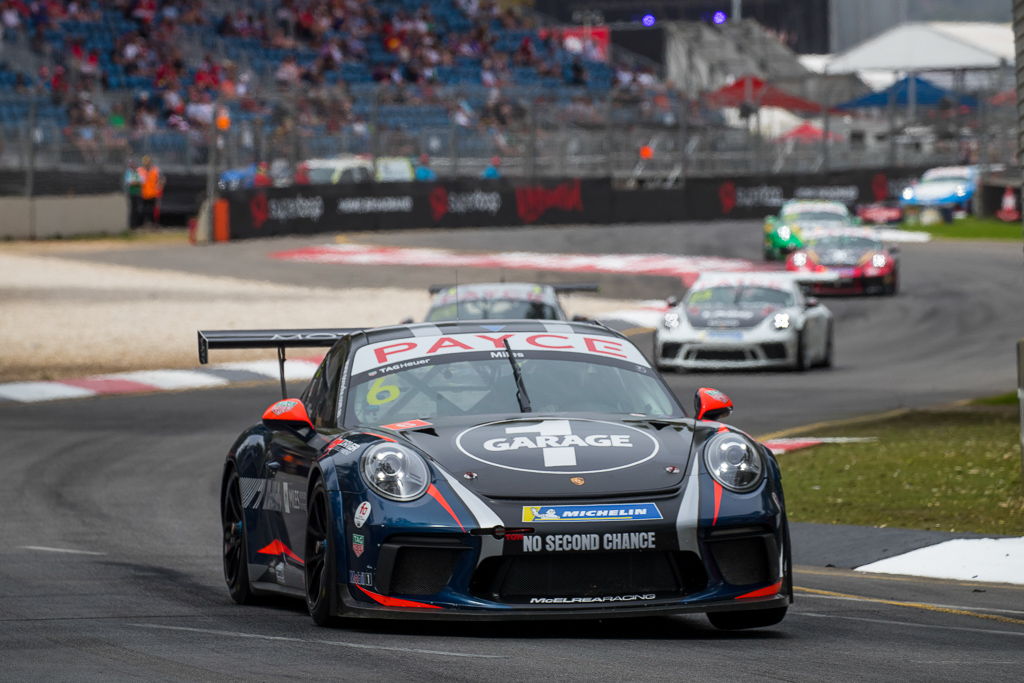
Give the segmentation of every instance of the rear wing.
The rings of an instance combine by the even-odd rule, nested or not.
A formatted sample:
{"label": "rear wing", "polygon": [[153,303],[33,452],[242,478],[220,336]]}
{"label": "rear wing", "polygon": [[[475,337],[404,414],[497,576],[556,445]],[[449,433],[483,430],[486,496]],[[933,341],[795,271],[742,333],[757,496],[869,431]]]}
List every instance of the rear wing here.
{"label": "rear wing", "polygon": [[[597,283],[579,283],[577,284],[551,284],[552,289],[557,293],[588,292],[595,292],[599,291],[599,287]],[[436,294],[446,289],[457,286],[454,284],[433,284],[428,286],[428,292],[432,295]]]}
{"label": "rear wing", "polygon": [[578,283],[576,284],[555,284],[551,285],[555,292],[560,294],[578,292],[599,292],[599,287],[597,283]]}
{"label": "rear wing", "polygon": [[321,328],[317,329],[238,330],[198,330],[198,352],[200,365],[208,363],[210,349],[231,349],[276,348],[278,353],[280,377],[283,398],[287,398],[284,369],[284,364],[286,359],[285,348],[332,347],[336,341],[347,335],[360,331],[364,328]]}

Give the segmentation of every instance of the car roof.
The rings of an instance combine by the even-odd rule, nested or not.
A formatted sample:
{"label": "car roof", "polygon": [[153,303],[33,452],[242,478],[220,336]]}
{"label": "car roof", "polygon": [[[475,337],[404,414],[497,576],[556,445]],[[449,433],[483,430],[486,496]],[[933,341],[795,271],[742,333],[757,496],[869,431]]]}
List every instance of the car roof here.
{"label": "car roof", "polygon": [[972,177],[977,171],[976,166],[947,166],[945,167],[937,167],[926,170],[922,176],[922,180],[939,179],[961,177]]}
{"label": "car roof", "polygon": [[553,288],[549,285],[520,282],[490,282],[488,283],[471,283],[448,287],[441,289],[435,293],[431,302],[432,306],[444,305],[461,301],[471,301],[485,299],[508,299],[544,303],[554,306],[558,306],[558,298]]}
{"label": "car roof", "polygon": [[528,319],[503,320],[497,319],[464,321],[445,321],[426,323],[414,323],[362,330],[352,333],[353,345],[428,336],[440,336],[452,334],[486,334],[491,335],[509,333],[534,333],[596,335],[624,338],[619,332],[600,324],[588,322]]}
{"label": "car roof", "polygon": [[795,213],[807,211],[822,211],[832,213],[840,213],[846,216],[849,212],[846,205],[840,201],[820,200],[792,199],[784,202],[781,209],[781,213]]}
{"label": "car roof", "polygon": [[729,273],[705,273],[699,276],[689,290],[693,291],[713,287],[733,287],[742,286],[763,287],[783,290],[793,292],[799,292],[798,277],[795,273],[783,272],[761,273],[739,272],[731,272]]}

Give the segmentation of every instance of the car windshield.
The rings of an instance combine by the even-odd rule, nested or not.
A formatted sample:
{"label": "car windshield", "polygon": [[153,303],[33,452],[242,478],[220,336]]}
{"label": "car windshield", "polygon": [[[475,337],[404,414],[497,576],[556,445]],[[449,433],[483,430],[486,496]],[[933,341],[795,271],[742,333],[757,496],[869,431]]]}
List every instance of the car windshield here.
{"label": "car windshield", "polygon": [[744,285],[742,286],[719,286],[704,288],[691,292],[686,299],[686,305],[696,307],[730,306],[743,305],[759,306],[763,305],[784,306],[793,305],[794,297],[792,293],[784,290],[772,287]]}
{"label": "car windshield", "polygon": [[815,211],[800,212],[790,213],[783,216],[783,220],[787,222],[817,222],[821,223],[825,222],[844,223],[848,223],[848,217],[843,214],[833,212]]}
{"label": "car windshield", "polygon": [[831,236],[823,236],[810,241],[808,245],[816,250],[852,250],[857,251],[878,250],[882,249],[882,245],[879,241],[865,237],[845,235],[833,235]]}
{"label": "car windshield", "polygon": [[431,322],[459,320],[502,319],[533,319],[556,320],[561,319],[556,310],[551,306],[542,302],[517,299],[475,299],[475,300],[447,303],[431,308],[425,320]]}
{"label": "car windshield", "polygon": [[[418,419],[427,420],[449,417],[516,413],[521,412],[513,366],[506,351],[482,353],[454,353],[377,367],[352,375],[346,406],[347,424],[382,425]],[[682,417],[679,407],[649,366],[630,360],[561,351],[517,351],[516,356],[532,413],[594,412],[655,417]]]}

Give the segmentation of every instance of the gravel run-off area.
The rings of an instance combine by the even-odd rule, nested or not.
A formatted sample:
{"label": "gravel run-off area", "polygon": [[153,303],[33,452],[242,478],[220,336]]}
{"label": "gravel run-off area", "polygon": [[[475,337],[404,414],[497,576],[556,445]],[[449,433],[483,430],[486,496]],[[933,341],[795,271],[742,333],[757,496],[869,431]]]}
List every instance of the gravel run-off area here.
{"label": "gravel run-off area", "polygon": [[[262,281],[188,274],[183,272],[92,263],[74,259],[76,252],[111,246],[106,244],[20,244],[0,246],[0,381],[63,379],[130,370],[197,367],[196,334],[197,329],[242,329],[371,326],[394,324],[408,318],[422,319],[430,299],[423,289],[310,288]],[[592,316],[629,307],[631,302],[574,295],[570,313]],[[262,350],[219,352],[213,362],[269,358],[273,353]]]}

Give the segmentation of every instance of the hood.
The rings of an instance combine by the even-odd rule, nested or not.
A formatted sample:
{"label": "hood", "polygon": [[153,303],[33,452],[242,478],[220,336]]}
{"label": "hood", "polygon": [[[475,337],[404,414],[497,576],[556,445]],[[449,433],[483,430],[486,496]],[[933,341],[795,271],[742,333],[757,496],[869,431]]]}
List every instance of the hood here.
{"label": "hood", "polygon": [[841,266],[845,267],[858,265],[870,250],[858,249],[838,249],[815,250],[815,255],[819,264],[826,266]]}
{"label": "hood", "polygon": [[681,484],[687,465],[693,439],[693,421],[688,419],[651,420],[602,416],[518,415],[483,420],[449,421],[399,433],[410,444],[428,455],[470,490],[489,498],[508,499],[621,497],[643,495],[675,489]]}
{"label": "hood", "polygon": [[693,328],[730,329],[751,328],[756,326],[777,308],[766,304],[758,307],[744,307],[740,306],[728,307],[687,308],[686,313],[688,321]]}

